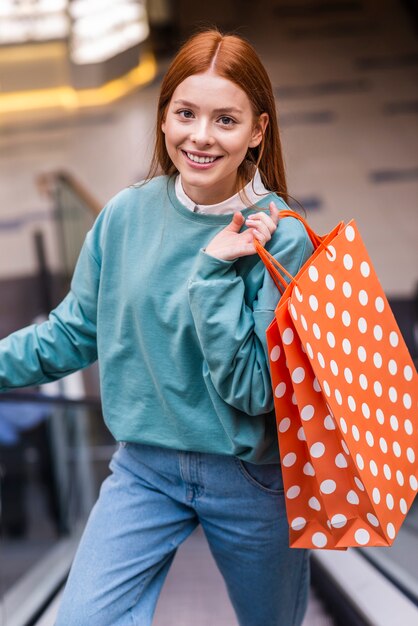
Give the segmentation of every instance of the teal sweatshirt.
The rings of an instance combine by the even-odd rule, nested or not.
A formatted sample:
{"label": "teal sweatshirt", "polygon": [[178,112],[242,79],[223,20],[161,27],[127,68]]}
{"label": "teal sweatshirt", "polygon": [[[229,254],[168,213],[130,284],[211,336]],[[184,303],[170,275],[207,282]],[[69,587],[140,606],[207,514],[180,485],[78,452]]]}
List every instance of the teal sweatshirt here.
{"label": "teal sweatshirt", "polygon": [[[173,180],[162,175],[143,185],[127,188],[114,197],[101,212],[83,245],[68,295],[51,313],[46,322],[19,330],[0,342],[0,391],[50,382],[87,366],[98,358],[104,419],[116,440],[135,442],[184,450],[232,455],[258,464],[278,461],[278,449],[265,335],[279,297],[276,287],[256,254],[231,261],[219,260],[205,253],[204,249],[214,236],[231,221],[232,215],[213,215],[194,213],[182,205],[176,197]],[[296,218],[282,218],[267,248],[294,276],[313,250],[304,228]],[[287,208],[283,200],[273,194],[251,208],[242,210],[245,216],[268,206],[273,199],[279,208]]]}

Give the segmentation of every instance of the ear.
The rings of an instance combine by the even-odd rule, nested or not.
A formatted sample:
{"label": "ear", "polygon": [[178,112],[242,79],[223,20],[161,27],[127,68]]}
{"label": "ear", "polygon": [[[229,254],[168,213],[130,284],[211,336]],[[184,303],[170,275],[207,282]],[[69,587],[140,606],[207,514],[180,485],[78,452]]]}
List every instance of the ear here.
{"label": "ear", "polygon": [[161,124],[161,129],[163,133],[164,134],[165,134],[165,130],[166,126],[165,118],[164,118]]}
{"label": "ear", "polygon": [[256,121],[254,125],[251,139],[249,143],[249,147],[254,147],[258,146],[261,142],[267,126],[269,122],[269,117],[267,113],[263,112]]}

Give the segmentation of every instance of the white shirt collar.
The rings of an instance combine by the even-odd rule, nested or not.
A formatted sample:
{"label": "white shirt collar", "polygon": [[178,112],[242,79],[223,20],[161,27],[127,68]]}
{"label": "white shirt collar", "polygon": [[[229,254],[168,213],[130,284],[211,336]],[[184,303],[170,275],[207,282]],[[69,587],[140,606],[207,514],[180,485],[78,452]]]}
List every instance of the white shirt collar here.
{"label": "white shirt collar", "polygon": [[[178,200],[187,208],[193,212],[205,214],[229,214],[235,211],[239,211],[248,207],[248,206],[242,199],[238,193],[219,203],[208,205],[197,205],[188,197],[184,191],[181,180],[181,174],[178,174],[175,183],[175,190]],[[272,193],[266,189],[263,183],[258,169],[257,168],[253,180],[248,182],[244,189],[245,193],[251,205],[259,202],[261,198]]]}

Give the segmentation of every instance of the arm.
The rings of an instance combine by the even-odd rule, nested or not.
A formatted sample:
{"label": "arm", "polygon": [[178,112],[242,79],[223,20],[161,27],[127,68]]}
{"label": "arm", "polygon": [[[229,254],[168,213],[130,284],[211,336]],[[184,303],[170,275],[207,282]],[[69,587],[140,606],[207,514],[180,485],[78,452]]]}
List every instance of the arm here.
{"label": "arm", "polygon": [[[256,415],[273,410],[273,402],[265,336],[265,332],[274,315],[274,310],[280,295],[268,273],[264,271],[263,284],[251,309],[244,301],[244,280],[237,274],[233,261],[216,258],[200,251],[189,286],[189,300],[198,336],[215,388],[224,401],[247,414]],[[294,276],[313,251],[304,229],[299,222],[284,219],[279,226],[276,257],[288,270]]]}
{"label": "arm", "polygon": [[4,390],[50,382],[87,366],[97,359],[96,336],[96,323],[97,301],[100,273],[99,261],[93,255],[92,248],[96,234],[94,228],[87,236],[78,260],[72,281],[70,291],[64,299],[50,314],[48,320],[41,324],[29,326],[10,335],[0,342],[0,390]]}

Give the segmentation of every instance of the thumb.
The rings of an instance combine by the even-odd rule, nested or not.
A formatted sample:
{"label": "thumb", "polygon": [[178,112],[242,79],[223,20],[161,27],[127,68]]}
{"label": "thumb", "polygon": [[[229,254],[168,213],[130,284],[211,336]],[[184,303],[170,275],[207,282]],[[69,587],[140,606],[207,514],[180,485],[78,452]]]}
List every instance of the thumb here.
{"label": "thumb", "polygon": [[232,220],[230,223],[226,228],[226,230],[230,230],[229,231],[238,233],[240,230],[245,220],[245,219],[241,212],[238,211],[234,213]]}

